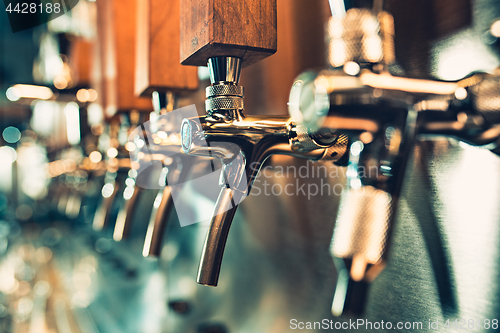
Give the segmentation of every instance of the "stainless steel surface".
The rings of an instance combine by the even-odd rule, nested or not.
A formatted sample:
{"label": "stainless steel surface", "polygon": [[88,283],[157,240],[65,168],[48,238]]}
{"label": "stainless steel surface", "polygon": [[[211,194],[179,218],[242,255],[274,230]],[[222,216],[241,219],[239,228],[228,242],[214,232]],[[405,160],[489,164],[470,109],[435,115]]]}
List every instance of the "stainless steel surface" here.
{"label": "stainless steel surface", "polygon": [[206,88],[206,94],[205,109],[208,114],[229,119],[233,119],[233,112],[240,112],[244,109],[243,92],[243,87],[238,86],[241,72],[241,59],[233,57],[216,57],[208,59],[208,65],[210,73],[210,78],[212,85]]}
{"label": "stainless steel surface", "polygon": [[119,213],[114,227],[113,238],[116,241],[120,241],[129,237],[130,229],[133,218],[137,209],[138,204],[141,196],[143,192],[142,189],[137,186],[134,186],[134,190],[132,196],[128,198],[125,198],[124,208]]}
{"label": "stainless steel surface", "polygon": [[239,84],[240,77],[241,71],[241,59],[234,57],[214,57],[208,59],[208,65],[210,73],[210,80],[212,84],[223,83],[229,83],[237,85]]}
{"label": "stainless steel surface", "polygon": [[146,236],[144,243],[143,252],[142,251],[144,257],[151,256],[158,256],[160,255],[163,243],[163,237],[173,208],[173,203],[170,186],[166,186],[163,191],[159,191],[155,199],[154,206],[151,215]]}

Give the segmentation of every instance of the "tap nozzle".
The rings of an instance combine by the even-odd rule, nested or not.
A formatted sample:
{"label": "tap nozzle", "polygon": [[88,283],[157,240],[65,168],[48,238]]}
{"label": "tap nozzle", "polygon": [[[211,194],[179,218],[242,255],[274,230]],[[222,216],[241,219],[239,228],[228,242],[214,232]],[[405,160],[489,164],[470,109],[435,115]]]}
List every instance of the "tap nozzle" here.
{"label": "tap nozzle", "polygon": [[141,188],[137,186],[134,186],[132,195],[125,197],[124,195],[125,203],[123,209],[119,213],[117,217],[113,234],[113,239],[118,242],[124,239],[128,238],[130,232],[130,228],[141,196],[143,192]]}
{"label": "tap nozzle", "polygon": [[164,189],[159,191],[155,199],[147,231],[143,248],[143,256],[146,257],[151,256],[156,257],[160,256],[163,239],[166,230],[168,226],[169,218],[174,208],[174,203],[173,196],[179,188],[176,184],[185,182],[191,170],[192,161],[190,161],[191,157],[183,155],[178,155],[173,160],[171,164],[167,167],[169,176],[165,180],[165,185]]}
{"label": "tap nozzle", "polygon": [[163,190],[159,192],[155,199],[151,216],[146,235],[142,253],[144,257],[152,256],[157,258],[161,252],[161,246],[163,242],[163,236],[167,228],[167,224],[170,214],[173,209],[174,205],[173,206],[172,189],[167,185]]}

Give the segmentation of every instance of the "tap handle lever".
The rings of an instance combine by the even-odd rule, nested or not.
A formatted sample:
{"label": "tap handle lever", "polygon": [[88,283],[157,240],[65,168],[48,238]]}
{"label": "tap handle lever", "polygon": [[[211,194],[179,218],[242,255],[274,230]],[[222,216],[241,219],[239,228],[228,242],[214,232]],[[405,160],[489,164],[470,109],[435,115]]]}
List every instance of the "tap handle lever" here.
{"label": "tap handle lever", "polygon": [[275,53],[277,49],[277,25],[276,0],[181,0],[181,25],[181,63],[185,65],[198,66],[207,66],[207,59],[220,56],[227,56],[241,58],[244,66],[248,66],[261,60]]}

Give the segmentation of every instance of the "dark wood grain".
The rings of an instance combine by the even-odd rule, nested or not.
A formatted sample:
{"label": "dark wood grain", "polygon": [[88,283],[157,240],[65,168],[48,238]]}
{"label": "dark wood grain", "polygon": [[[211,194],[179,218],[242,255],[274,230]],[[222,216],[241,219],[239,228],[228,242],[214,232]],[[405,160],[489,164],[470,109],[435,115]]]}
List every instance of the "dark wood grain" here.
{"label": "dark wood grain", "polygon": [[184,65],[205,66],[209,57],[218,56],[233,56],[242,58],[244,67],[250,65],[275,53],[277,49],[277,25],[276,0],[181,0],[181,60]]}
{"label": "dark wood grain", "polygon": [[180,60],[180,0],[136,0],[138,20],[137,27],[136,71],[135,94],[143,96],[150,96],[153,91],[165,92],[170,91],[178,92],[191,91],[197,89],[198,85],[197,69],[190,66],[182,66]]}

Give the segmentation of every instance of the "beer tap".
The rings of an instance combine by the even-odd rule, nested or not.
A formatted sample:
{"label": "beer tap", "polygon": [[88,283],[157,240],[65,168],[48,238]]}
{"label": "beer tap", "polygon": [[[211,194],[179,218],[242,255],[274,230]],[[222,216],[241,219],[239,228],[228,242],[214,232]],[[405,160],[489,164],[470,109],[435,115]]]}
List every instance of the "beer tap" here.
{"label": "beer tap", "polygon": [[[224,250],[230,227],[238,205],[249,193],[262,165],[268,157],[274,154],[280,154],[304,158],[311,160],[337,160],[344,155],[347,145],[346,137],[342,135],[334,136],[323,142],[309,136],[305,127],[298,125],[287,116],[252,116],[244,114],[243,89],[239,84],[241,68],[273,53],[276,48],[276,1],[258,0],[258,7],[245,1],[245,7],[238,3],[231,15],[239,14],[243,17],[248,17],[249,26],[241,26],[246,19],[232,20],[220,16],[229,15],[223,8],[227,1],[190,1],[188,6],[181,7],[181,19],[186,22],[180,26],[187,28],[181,31],[181,51],[185,55],[183,63],[190,65],[208,64],[210,75],[211,85],[206,88],[206,116],[184,119],[181,129],[183,151],[190,155],[211,157],[220,159],[223,165],[219,184],[221,188],[204,246],[198,273],[197,282],[204,285],[217,286]],[[207,39],[205,35],[210,29],[194,27],[189,24],[195,3],[205,10],[208,2],[215,8],[214,12],[201,10],[201,14],[214,15],[213,20],[207,19],[216,33],[215,38]],[[208,43],[203,45],[190,43],[195,39]],[[227,36],[231,36],[231,41],[227,40]],[[247,7],[253,11],[248,13]]]}
{"label": "beer tap", "polygon": [[[337,284],[331,312],[336,316],[344,313],[359,314],[363,311],[369,286],[385,267],[406,165],[409,154],[418,135],[437,135],[452,136],[474,145],[485,145],[492,150],[498,147],[500,134],[498,124],[487,120],[493,118],[478,112],[481,97],[479,93],[470,98],[476,100],[475,108],[465,101],[468,94],[467,87],[472,91],[477,90],[474,77],[458,82],[445,82],[392,76],[389,72],[390,65],[395,61],[394,50],[394,28],[392,16],[382,10],[381,1],[374,1],[370,10],[365,3],[358,7],[345,7],[346,1],[330,1],[333,15],[327,27],[328,43],[328,57],[331,68],[320,71],[303,73],[298,77],[291,90],[289,108],[292,118],[306,127],[311,136],[327,137],[346,133],[351,143],[348,151],[347,184],[342,196],[330,250],[338,273]],[[452,314],[456,313],[457,302],[451,289],[449,272],[445,271],[441,279],[436,278],[443,310]],[[442,261],[443,255],[431,254],[431,261]]]}
{"label": "beer tap", "polygon": [[399,90],[400,85],[392,82],[393,87],[388,89],[383,87],[384,80],[399,80],[388,74],[388,65],[394,61],[394,49],[392,45],[393,31],[392,17],[384,12],[377,13],[367,8],[346,8],[344,1],[330,1],[333,15],[327,26],[327,56],[332,68],[317,72],[307,72],[300,75],[291,89],[289,111],[293,119],[307,127],[308,132],[324,138],[339,132],[347,133],[351,142],[348,153],[347,184],[342,196],[333,236],[331,249],[337,271],[337,284],[331,311],[336,316],[346,312],[359,314],[363,309],[368,284],[384,269],[387,251],[408,153],[412,146],[416,124],[416,113],[411,104],[407,102],[408,94]]}
{"label": "beer tap", "polygon": [[[181,66],[179,52],[180,26],[179,17],[180,1],[147,0],[137,2],[137,28],[135,32],[137,43],[135,63],[135,76],[134,93],[138,96],[152,98],[153,110],[147,124],[142,124],[131,132],[129,140],[134,148],[130,153],[132,158],[142,155],[137,161],[145,166],[152,166],[157,169],[161,169],[160,176],[150,175],[152,168],[146,168],[144,173],[139,166],[136,184],[136,188],[160,188],[153,205],[143,249],[143,256],[159,256],[162,242],[170,213],[174,208],[171,188],[167,182],[183,183],[190,171],[189,157],[181,153],[179,126],[182,118],[177,117],[174,112],[177,108],[181,97],[197,89],[198,85],[197,68]],[[131,218],[125,222],[125,229],[130,228]],[[133,139],[142,140],[141,145]],[[118,232],[118,238],[123,234]]]}
{"label": "beer tap", "polygon": [[131,165],[127,150],[125,146],[129,124],[133,125],[140,122],[142,113],[151,110],[151,103],[149,99],[138,97],[134,94],[135,62],[137,43],[135,32],[136,26],[136,2],[132,0],[118,2],[113,0],[97,4],[97,32],[99,36],[97,48],[98,52],[97,63],[99,70],[95,79],[96,83],[102,90],[102,105],[108,120],[112,122],[113,129],[112,140],[114,146],[107,152],[108,158],[108,180],[103,189],[103,198],[94,218],[93,226],[95,230],[102,230],[110,221],[111,212],[114,207],[121,205],[121,210],[113,233],[115,239],[120,240],[128,229],[128,221],[131,217],[141,194],[141,190],[132,186],[133,192],[122,197],[126,202],[122,205],[120,197],[125,189],[125,182],[129,175]]}
{"label": "beer tap", "polygon": [[499,115],[500,105],[498,97],[499,72],[489,74],[483,73],[473,75],[457,82],[457,89],[454,98],[447,103],[438,103],[434,100],[423,100],[415,105],[419,111],[418,118],[418,134],[423,137],[443,136],[452,137],[473,146],[480,146],[500,155],[500,119]]}
{"label": "beer tap", "polygon": [[[154,147],[148,146],[150,156],[156,155],[160,159],[153,162],[160,163],[167,171],[161,173],[159,181],[162,184],[154,202],[149,222],[142,253],[146,257],[151,256],[156,257],[160,255],[164,235],[168,225],[169,218],[174,208],[173,191],[179,190],[179,186],[173,189],[171,185],[177,184],[185,182],[191,170],[192,162],[192,157],[181,153],[180,134],[171,128],[177,128],[181,125],[175,122],[175,117],[164,117],[174,110],[176,105],[172,100],[175,96],[170,92],[163,94],[154,91],[153,96],[153,103],[155,106],[155,111],[158,115],[159,119],[156,123],[157,130],[167,133],[168,137],[167,142]],[[168,130],[164,128],[166,124],[168,122]],[[196,77],[194,77],[194,82],[197,82]],[[165,165],[165,159],[169,161]],[[148,136],[153,133],[147,133]]]}
{"label": "beer tap", "polygon": [[[92,226],[94,230],[99,231],[103,230],[110,224],[115,223],[112,229],[116,229],[118,225],[123,225],[123,220],[127,217],[124,213],[134,208],[127,203],[131,198],[138,195],[136,192],[127,197],[122,208],[121,199],[124,195],[126,180],[128,177],[131,165],[130,161],[127,157],[126,151],[123,146],[114,147],[110,146],[107,151],[106,171],[105,182],[101,190],[102,196],[101,201],[95,213]],[[111,141],[116,142],[120,131],[127,130],[127,128],[120,129],[121,125],[116,120],[111,123],[110,127]],[[118,216],[114,215],[118,209]]]}

